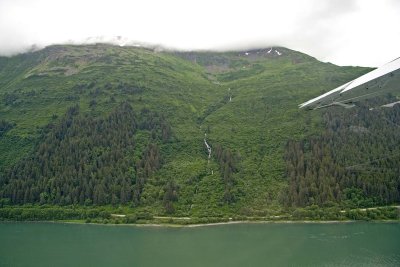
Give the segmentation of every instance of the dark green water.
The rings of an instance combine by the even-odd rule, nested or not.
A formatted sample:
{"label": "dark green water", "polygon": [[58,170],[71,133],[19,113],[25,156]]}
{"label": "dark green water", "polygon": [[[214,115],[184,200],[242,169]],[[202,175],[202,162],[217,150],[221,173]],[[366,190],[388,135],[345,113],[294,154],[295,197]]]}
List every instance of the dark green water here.
{"label": "dark green water", "polygon": [[166,266],[325,266],[400,266],[400,223],[359,223],[337,224],[242,224],[189,228],[173,228],[87,225],[42,223],[0,223],[0,266]]}

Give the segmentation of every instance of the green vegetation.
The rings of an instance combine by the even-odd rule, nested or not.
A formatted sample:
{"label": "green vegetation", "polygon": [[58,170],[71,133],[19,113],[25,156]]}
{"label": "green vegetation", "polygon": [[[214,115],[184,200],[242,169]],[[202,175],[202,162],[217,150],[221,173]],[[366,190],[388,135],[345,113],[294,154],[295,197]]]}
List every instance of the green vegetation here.
{"label": "green vegetation", "polygon": [[[120,106],[105,119],[78,116],[79,110],[77,106],[70,108],[59,123],[49,125],[44,131],[42,139],[32,155],[23,159],[11,169],[4,174],[3,183],[2,197],[10,199],[12,204],[25,204],[32,203],[65,205],[76,204],[84,205],[89,204],[99,205],[112,204],[125,204],[133,200],[136,205],[140,204],[141,196],[145,183],[149,176],[161,166],[160,152],[156,142],[168,141],[171,134],[169,125],[164,121],[163,117],[144,109],[137,116],[129,104],[125,103]],[[142,147],[143,143],[149,143],[146,148]]]}
{"label": "green vegetation", "polygon": [[371,111],[366,106],[362,106],[344,113],[338,109],[331,109],[327,110],[324,117],[326,131],[318,136],[288,143],[286,152],[287,170],[290,181],[285,201],[290,205],[297,206],[317,205],[324,206],[339,202],[344,207],[352,208],[378,206],[399,202],[400,198],[399,192],[400,184],[400,167],[398,163],[400,158],[398,127],[400,119],[400,108]]}
{"label": "green vegetation", "polygon": [[[100,44],[84,46],[61,45],[0,60],[0,204],[0,218],[18,220],[80,220],[94,222],[137,222],[188,223],[239,220],[311,219],[315,220],[371,219],[398,219],[396,208],[373,210],[359,210],[370,207],[393,205],[400,202],[398,133],[400,110],[396,105],[392,110],[371,112],[365,107],[349,110],[335,109],[324,111],[306,112],[297,108],[299,103],[346,82],[370,70],[358,67],[340,67],[285,48],[277,48],[283,55],[266,53],[269,49],[260,49],[243,52],[161,52],[143,48],[124,47]],[[211,146],[212,151],[210,159],[205,142]],[[95,210],[100,212],[94,217],[87,213]],[[111,213],[128,215],[124,217],[112,217]]]}

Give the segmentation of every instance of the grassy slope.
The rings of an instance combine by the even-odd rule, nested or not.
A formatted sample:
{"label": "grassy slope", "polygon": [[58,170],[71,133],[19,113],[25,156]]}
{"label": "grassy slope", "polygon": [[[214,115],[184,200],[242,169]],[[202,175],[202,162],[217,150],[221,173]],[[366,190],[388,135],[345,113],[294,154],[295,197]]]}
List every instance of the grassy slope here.
{"label": "grassy slope", "polygon": [[[284,54],[280,56],[267,54],[265,50],[253,50],[248,56],[242,52],[215,53],[209,52],[178,53],[153,51],[142,48],[95,45],[91,46],[52,46],[40,51],[8,58],[0,58],[0,117],[17,125],[0,139],[0,167],[9,166],[28,153],[33,147],[42,127],[64,113],[68,107],[78,103],[83,112],[96,116],[107,114],[120,102],[128,100],[136,110],[146,107],[163,113],[172,126],[176,141],[162,147],[165,165],[148,183],[143,194],[144,207],[150,207],[156,213],[164,213],[159,195],[164,181],[173,179],[179,184],[179,200],[176,204],[177,214],[202,216],[230,213],[263,213],[280,208],[279,195],[287,184],[284,171],[283,152],[286,141],[318,133],[321,129],[319,112],[298,111],[297,104],[322,92],[335,87],[369,70],[364,68],[340,67],[327,63],[322,63],[306,55],[284,48],[277,48]],[[227,206],[221,201],[224,187],[216,162],[213,158],[209,164],[203,141],[205,131],[211,147],[218,143],[241,154],[240,171],[235,174],[237,203]],[[124,87],[133,87],[141,89],[132,93]],[[97,103],[90,107],[93,100]]]}

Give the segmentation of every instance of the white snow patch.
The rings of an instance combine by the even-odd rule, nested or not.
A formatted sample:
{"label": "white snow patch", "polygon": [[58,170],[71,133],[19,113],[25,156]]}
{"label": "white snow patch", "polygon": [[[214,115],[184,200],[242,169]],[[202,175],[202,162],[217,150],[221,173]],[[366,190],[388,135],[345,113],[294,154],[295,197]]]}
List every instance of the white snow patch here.
{"label": "white snow patch", "polygon": [[279,56],[283,54],[277,50],[275,50],[276,54],[280,55]]}

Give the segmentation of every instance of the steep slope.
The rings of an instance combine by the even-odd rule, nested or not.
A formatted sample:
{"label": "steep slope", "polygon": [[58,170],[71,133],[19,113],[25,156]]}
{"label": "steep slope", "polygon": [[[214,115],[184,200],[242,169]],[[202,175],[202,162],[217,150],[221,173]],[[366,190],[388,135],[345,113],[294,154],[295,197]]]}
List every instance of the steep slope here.
{"label": "steep slope", "polygon": [[[0,197],[15,204],[34,203],[65,205],[74,204],[86,205],[123,204],[158,215],[171,212],[178,216],[221,216],[229,214],[254,215],[280,211],[286,204],[284,197],[290,183],[287,173],[287,144],[323,134],[325,125],[320,112],[306,112],[297,110],[297,104],[324,91],[335,87],[368,71],[366,68],[342,67],[320,62],[309,56],[282,47],[231,52],[161,52],[143,48],[114,46],[100,44],[87,46],[52,46],[39,51],[8,58],[0,58],[0,135],[0,162],[1,174]],[[79,114],[67,120],[72,107],[79,108]],[[132,129],[126,127],[133,120]],[[293,205],[314,204],[308,202]],[[60,134],[67,139],[58,139]]]}

